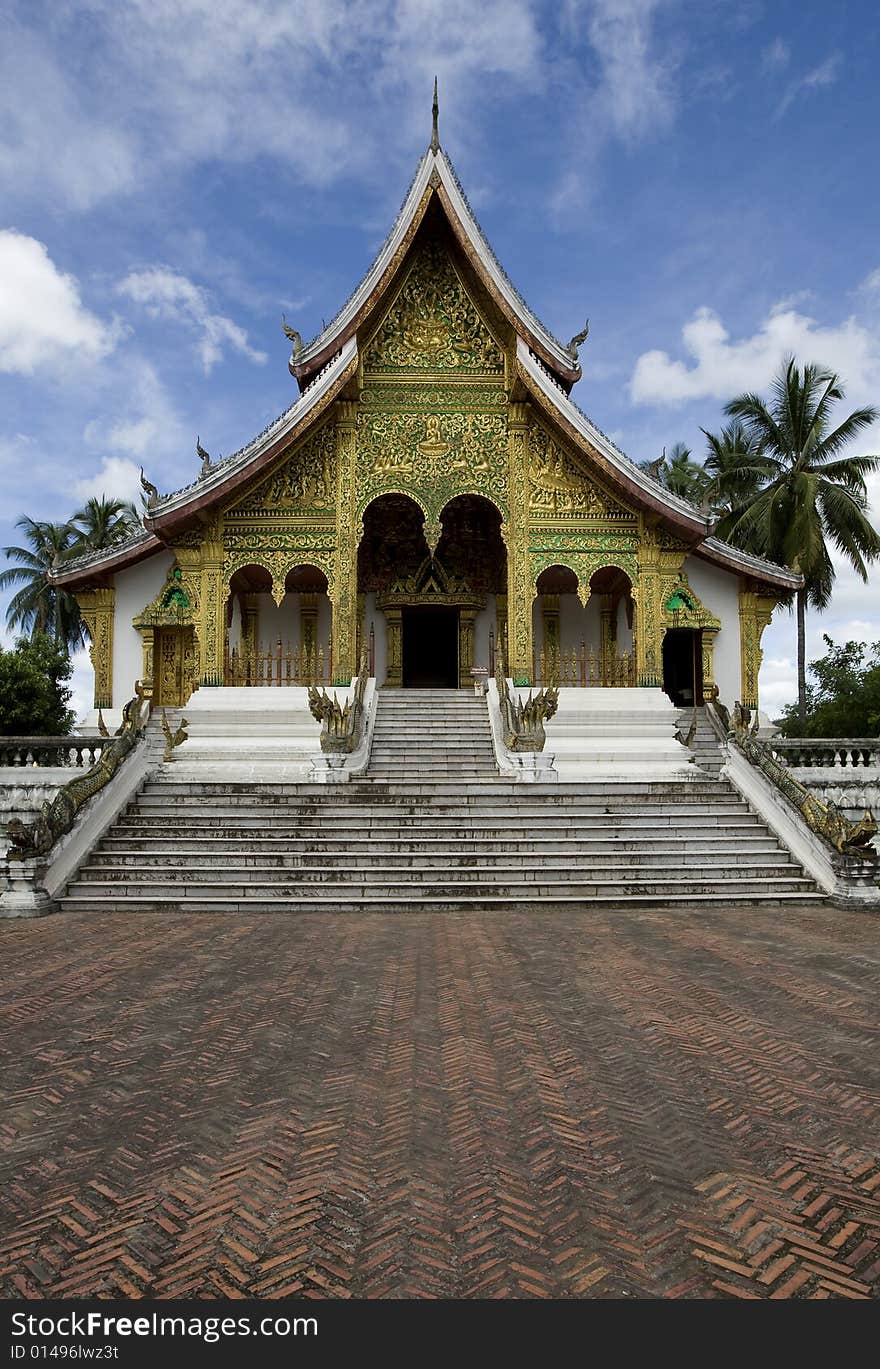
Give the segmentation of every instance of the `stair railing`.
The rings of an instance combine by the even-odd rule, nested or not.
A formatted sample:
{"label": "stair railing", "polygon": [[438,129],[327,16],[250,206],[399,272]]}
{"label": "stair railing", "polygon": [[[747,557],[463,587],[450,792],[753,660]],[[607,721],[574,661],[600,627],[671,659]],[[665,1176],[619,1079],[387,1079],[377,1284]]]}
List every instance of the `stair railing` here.
{"label": "stair railing", "polygon": [[150,703],[138,683],[135,696],[124,706],[121,726],[109,741],[105,741],[99,759],[87,772],[78,774],[58,791],[52,799],[44,802],[33,822],[27,824],[18,819],[11,819],[5,828],[10,845],[6,861],[26,861],[46,855],[60,838],[70,832],[82,807],[109,784],[127,755],[134,749],[143,736],[150,714]]}
{"label": "stair railing", "polygon": [[750,711],[737,703],[734,710],[733,725],[728,728],[727,741],[771,782],[774,787],[800,815],[810,830],[834,849],[839,855],[851,857],[859,861],[877,863],[879,854],[871,843],[879,830],[871,809],[866,809],[858,822],[851,822],[833,801],[824,802],[794,776],[782,761],[774,755],[772,747],[756,736],[757,713],[750,729]]}

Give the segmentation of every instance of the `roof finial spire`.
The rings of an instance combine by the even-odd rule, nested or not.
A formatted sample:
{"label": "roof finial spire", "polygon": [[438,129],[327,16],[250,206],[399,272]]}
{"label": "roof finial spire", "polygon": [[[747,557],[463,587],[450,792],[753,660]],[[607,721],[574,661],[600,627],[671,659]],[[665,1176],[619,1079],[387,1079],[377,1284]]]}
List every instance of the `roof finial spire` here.
{"label": "roof finial spire", "polygon": [[432,134],[430,146],[431,151],[436,155],[440,150],[438,126],[439,107],[438,98],[438,85],[437,78],[435,75],[432,110]]}

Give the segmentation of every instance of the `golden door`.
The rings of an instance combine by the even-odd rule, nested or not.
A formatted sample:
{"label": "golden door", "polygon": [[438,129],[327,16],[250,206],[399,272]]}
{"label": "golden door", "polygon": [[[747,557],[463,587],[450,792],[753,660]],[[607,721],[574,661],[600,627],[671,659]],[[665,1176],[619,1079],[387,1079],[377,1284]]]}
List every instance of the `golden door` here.
{"label": "golden door", "polygon": [[186,703],[192,693],[194,673],[194,642],[193,629],[189,627],[181,628],[170,627],[157,629],[154,656],[154,703],[168,707],[179,707]]}

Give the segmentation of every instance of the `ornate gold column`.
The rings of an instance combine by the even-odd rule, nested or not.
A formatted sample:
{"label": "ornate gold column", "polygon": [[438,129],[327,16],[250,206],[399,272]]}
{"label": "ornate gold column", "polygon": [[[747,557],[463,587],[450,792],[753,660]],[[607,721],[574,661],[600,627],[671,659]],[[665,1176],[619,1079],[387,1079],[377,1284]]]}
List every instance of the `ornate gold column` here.
{"label": "ornate gold column", "polygon": [[113,704],[113,637],[115,606],[115,590],[113,586],[78,593],[76,597],[82,618],[91,638],[90,655],[95,674],[94,699],[94,708],[111,708]]}
{"label": "ornate gold column", "polygon": [[259,595],[252,593],[247,593],[240,596],[242,624],[242,643],[243,653],[253,658],[258,650],[258,631]]}
{"label": "ornate gold column", "polygon": [[318,634],[318,593],[300,593],[299,597],[300,617],[300,647],[303,654],[310,657],[316,655]]}
{"label": "ornate gold column", "polygon": [[219,517],[206,528],[201,548],[201,581],[199,639],[201,654],[200,681],[205,688],[223,685],[226,632],[226,602],[228,590],[224,575],[224,550]]}
{"label": "ornate gold column", "polygon": [[508,581],[508,625],[507,636],[508,654],[507,667],[516,685],[532,684],[533,657],[532,605],[533,591],[529,562],[528,525],[528,429],[529,405],[513,402],[509,407],[509,484],[510,522],[501,528],[507,551]]}
{"label": "ornate gold column", "polygon": [[708,694],[715,684],[714,673],[714,645],[718,630],[704,627],[701,632],[702,666],[703,685],[704,693]]}
{"label": "ornate gold column", "polygon": [[759,705],[758,677],[763,654],[761,648],[761,639],[764,629],[770,622],[777,600],[765,587],[754,581],[744,579],[740,580],[739,603],[741,669],[741,704],[756,711]]}
{"label": "ornate gold column", "polygon": [[386,621],[386,676],[385,687],[402,687],[402,610],[398,607],[390,607],[383,610]]}
{"label": "ornate gold column", "polygon": [[147,698],[153,698],[154,680],[155,628],[145,626],[140,629],[142,640],[142,685]]}
{"label": "ornate gold column", "polygon": [[478,611],[474,608],[462,608],[459,613],[458,656],[459,668],[459,684],[462,688],[472,685],[473,679],[470,672],[474,664],[475,621]]}
{"label": "ornate gold column", "polygon": [[355,495],[357,446],[356,437],[356,403],[338,400],[336,407],[336,449],[339,474],[337,490],[336,531],[336,545],[334,573],[329,589],[332,607],[333,659],[333,683],[340,686],[348,684],[357,671],[357,536]]}
{"label": "ornate gold column", "polygon": [[663,632],[661,594],[661,553],[658,539],[652,529],[643,528],[639,551],[639,569],[638,584],[633,587],[637,617],[636,652],[637,682],[639,686],[654,687],[662,684],[662,642]]}

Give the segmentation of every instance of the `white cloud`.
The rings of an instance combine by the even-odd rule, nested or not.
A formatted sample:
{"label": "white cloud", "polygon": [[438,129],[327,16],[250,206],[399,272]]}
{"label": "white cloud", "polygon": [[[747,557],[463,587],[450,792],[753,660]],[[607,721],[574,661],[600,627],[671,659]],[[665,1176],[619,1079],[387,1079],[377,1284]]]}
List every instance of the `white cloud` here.
{"label": "white cloud", "polygon": [[615,130],[625,136],[634,136],[669,120],[674,109],[670,83],[671,67],[658,56],[652,28],[655,11],[659,8],[659,0],[594,0],[589,21],[589,38],[600,60],[604,90],[593,103],[601,109],[604,94]]}
{"label": "white cloud", "polygon": [[[40,197],[47,193],[78,210],[85,210],[109,193],[130,191],[137,184],[138,156],[134,138],[126,128],[119,101],[107,106],[113,113],[108,119],[97,97],[101,85],[98,72],[75,87],[68,73],[79,67],[79,63],[65,63],[63,50],[53,58],[48,31],[33,33],[9,19],[7,6],[0,49],[0,181],[17,195],[30,194]],[[100,61],[97,45],[93,51],[95,61]]]}
{"label": "white cloud", "polygon": [[77,278],[59,270],[50,257],[46,246],[32,237],[8,229],[0,231],[0,279],[4,283],[0,299],[0,371],[30,376],[38,367],[55,363],[63,356],[77,360],[102,358],[113,350],[119,335],[119,325],[104,323],[83,305]]}
{"label": "white cloud", "polygon": [[228,317],[211,311],[208,293],[181,274],[167,267],[155,266],[139,271],[131,272],[117,287],[119,293],[144,306],[151,317],[186,323],[199,331],[198,351],[206,376],[222,358],[224,347],[229,346],[260,365],[268,359],[266,353],[251,347],[245,330]]}
{"label": "white cloud", "polygon": [[72,691],[70,706],[73,710],[78,721],[93,709],[94,691],[94,672],[88,648],[84,647],[72,653],[71,659],[73,670],[69,684]]}
{"label": "white cloud", "polygon": [[782,98],[776,112],[777,119],[784,114],[801,93],[808,91],[826,88],[835,83],[841,72],[843,62],[841,53],[835,51],[819,64],[791,83]]}
{"label": "white cloud", "polygon": [[859,291],[871,295],[875,294],[880,295],[880,268],[876,268],[862,281],[859,287]]}
{"label": "white cloud", "polygon": [[790,307],[774,308],[752,336],[734,342],[716,312],[701,306],[682,330],[683,347],[692,362],[674,359],[665,350],[653,349],[638,357],[630,382],[630,396],[635,403],[675,406],[688,401],[708,397],[725,400],[742,391],[763,390],[784,356],[790,352],[803,361],[816,361],[839,372],[854,395],[876,397],[880,383],[880,339],[853,316],[834,327],[822,327],[814,319]]}
{"label": "white cloud", "polygon": [[409,142],[427,143],[430,127],[430,81],[436,71],[444,87],[444,127],[468,130],[473,99],[484,98],[487,78],[513,78],[535,89],[545,78],[535,0],[402,0],[324,0],[319,4],[293,5],[284,0],[136,0],[90,0],[88,45],[82,42],[82,21],[75,6],[59,6],[38,34],[11,22],[4,31],[4,57],[0,72],[0,175],[16,193],[53,194],[65,204],[84,209],[111,195],[138,190],[166,171],[221,159],[246,163],[264,155],[279,159],[307,183],[319,185],[387,165],[389,127]]}
{"label": "white cloud", "polygon": [[184,424],[166,388],[153,365],[136,355],[127,355],[103,378],[101,388],[94,393],[92,403],[93,416],[83,428],[83,438],[86,448],[104,457],[126,456],[135,464],[144,464],[153,479],[164,471],[179,485],[185,482],[180,469],[182,452],[190,453],[194,473],[198,466],[194,450],[194,436]]}
{"label": "white cloud", "polygon": [[781,38],[777,37],[773,42],[763,49],[761,55],[762,67],[766,70],[779,70],[788,65],[791,54],[789,45]]}
{"label": "white cloud", "polygon": [[101,469],[93,475],[76,480],[72,490],[78,500],[84,501],[91,497],[116,499],[130,501],[137,504],[141,491],[139,466],[125,457],[107,456],[103,459]]}

